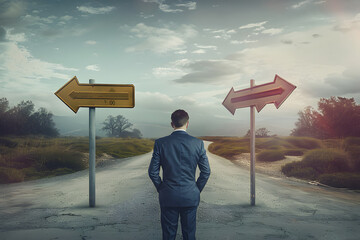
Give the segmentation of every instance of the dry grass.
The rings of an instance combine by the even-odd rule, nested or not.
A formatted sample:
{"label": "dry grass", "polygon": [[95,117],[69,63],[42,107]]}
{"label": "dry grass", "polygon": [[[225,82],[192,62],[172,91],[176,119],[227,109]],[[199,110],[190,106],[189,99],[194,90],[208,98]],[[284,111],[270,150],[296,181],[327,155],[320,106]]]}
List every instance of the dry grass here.
{"label": "dry grass", "polygon": [[[86,154],[89,150],[88,143],[88,138],[84,137],[52,138],[35,137],[20,138],[22,137],[12,137],[0,138],[0,183],[16,182],[44,177],[60,175],[82,170],[87,168]],[[108,138],[101,138],[97,140],[97,156],[107,154],[114,158],[124,158],[143,154],[152,150],[153,141],[146,139],[130,139]]]}

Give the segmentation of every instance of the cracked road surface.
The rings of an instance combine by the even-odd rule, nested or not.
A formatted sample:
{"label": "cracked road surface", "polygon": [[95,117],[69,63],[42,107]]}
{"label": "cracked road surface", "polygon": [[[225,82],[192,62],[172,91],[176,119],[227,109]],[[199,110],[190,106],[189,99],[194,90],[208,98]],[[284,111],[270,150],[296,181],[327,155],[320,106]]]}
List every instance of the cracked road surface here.
{"label": "cracked road surface", "polygon": [[[88,208],[88,171],[83,171],[63,176],[15,184],[0,185],[0,240],[25,239],[29,240],[50,239],[82,240],[95,239],[123,239],[136,240],[161,239],[160,215],[157,193],[146,173],[151,157],[151,153],[139,156],[112,162],[96,169],[96,208]],[[250,207],[250,193],[249,172],[222,158],[207,152],[212,172],[209,181],[201,195],[201,201],[198,211],[197,240],[252,239],[295,239],[358,240],[360,235],[360,193],[324,188],[282,178],[275,178],[260,174],[256,174],[256,207]],[[176,239],[181,239],[180,228]]]}

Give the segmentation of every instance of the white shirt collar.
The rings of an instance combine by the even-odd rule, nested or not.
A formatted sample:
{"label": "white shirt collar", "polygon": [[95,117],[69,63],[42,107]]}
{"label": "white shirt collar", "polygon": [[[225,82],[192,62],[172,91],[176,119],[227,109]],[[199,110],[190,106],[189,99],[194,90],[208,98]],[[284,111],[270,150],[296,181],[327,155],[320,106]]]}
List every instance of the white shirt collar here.
{"label": "white shirt collar", "polygon": [[185,131],[186,133],[186,130],[182,129],[177,129],[172,132],[179,131]]}

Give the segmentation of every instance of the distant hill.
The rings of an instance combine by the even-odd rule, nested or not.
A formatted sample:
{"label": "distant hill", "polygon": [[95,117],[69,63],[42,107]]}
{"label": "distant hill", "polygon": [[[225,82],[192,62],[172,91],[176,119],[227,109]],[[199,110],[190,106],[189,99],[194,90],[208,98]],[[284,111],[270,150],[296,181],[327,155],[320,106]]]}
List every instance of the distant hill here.
{"label": "distant hill", "polygon": [[[53,116],[53,119],[56,125],[57,130],[58,129],[61,136],[88,136],[88,130],[89,132],[88,123],[88,116],[82,115],[76,115],[74,116]],[[104,137],[105,133],[101,130],[102,126],[102,124],[100,123],[96,123],[96,135],[99,136]]]}

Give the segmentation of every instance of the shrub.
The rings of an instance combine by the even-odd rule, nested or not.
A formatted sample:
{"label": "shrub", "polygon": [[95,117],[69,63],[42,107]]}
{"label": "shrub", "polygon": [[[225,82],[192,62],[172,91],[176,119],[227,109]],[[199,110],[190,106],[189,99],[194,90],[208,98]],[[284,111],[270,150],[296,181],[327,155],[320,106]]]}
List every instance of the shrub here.
{"label": "shrub", "polygon": [[272,137],[274,138],[262,139],[257,139],[256,144],[256,148],[263,149],[274,149],[289,148],[293,148],[292,144],[288,142],[281,138],[277,137]]}
{"label": "shrub", "polygon": [[30,154],[31,156],[36,162],[38,167],[43,168],[50,170],[61,168],[68,168],[77,171],[85,169],[87,165],[83,160],[83,154],[79,152],[71,151],[66,151],[59,149],[40,149]]}
{"label": "shrub", "polygon": [[256,157],[258,161],[267,162],[271,162],[281,160],[285,158],[283,151],[279,150],[265,150],[259,153],[258,153]]}
{"label": "shrub", "polygon": [[65,168],[59,168],[53,171],[53,172],[55,176],[63,175],[73,173],[74,171],[73,169]]}
{"label": "shrub", "polygon": [[214,154],[230,159],[231,159],[235,158],[233,157],[242,153],[249,152],[249,151],[248,147],[244,147],[239,145],[239,144],[230,143],[222,142],[216,142],[209,145],[209,151]]}
{"label": "shrub", "polygon": [[17,142],[15,142],[5,138],[0,138],[0,145],[5,146],[9,148],[15,148],[17,146]]}
{"label": "shrub", "polygon": [[282,171],[286,176],[290,177],[294,177],[298,178],[303,179],[315,180],[317,178],[318,174],[313,168],[304,166],[305,165],[301,162],[291,162],[293,163],[289,163],[282,167]]}
{"label": "shrub", "polygon": [[345,139],[343,143],[343,147],[345,150],[346,152],[348,149],[348,147],[353,146],[360,146],[360,137],[349,137]]}
{"label": "shrub", "polygon": [[355,171],[360,171],[360,145],[358,146],[351,146],[347,147],[347,151],[351,158],[350,162],[351,168]]}
{"label": "shrub", "polygon": [[349,170],[349,162],[347,154],[341,151],[332,149],[316,149],[308,152],[304,157],[302,161],[302,164],[307,167],[311,167],[315,170],[320,174],[327,173],[341,172]]}
{"label": "shrub", "polygon": [[302,156],[304,153],[304,151],[300,149],[285,149],[287,150],[283,150],[284,155],[291,156]]}
{"label": "shrub", "polygon": [[319,182],[333,187],[337,187],[355,189],[360,190],[360,174],[358,173],[335,173],[331,174],[324,174],[319,177]]}
{"label": "shrub", "polygon": [[7,166],[10,167],[18,169],[26,168],[32,166],[34,163],[34,159],[30,156],[32,155],[26,154],[18,154],[20,155],[16,155],[11,158],[9,158],[7,162]]}
{"label": "shrub", "polygon": [[321,147],[321,142],[318,140],[313,138],[307,137],[287,137],[286,140],[295,146],[299,148],[310,149],[322,148]]}
{"label": "shrub", "polygon": [[0,170],[0,183],[11,183],[20,182],[24,180],[24,174],[20,170],[9,168],[1,167]]}

